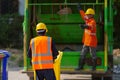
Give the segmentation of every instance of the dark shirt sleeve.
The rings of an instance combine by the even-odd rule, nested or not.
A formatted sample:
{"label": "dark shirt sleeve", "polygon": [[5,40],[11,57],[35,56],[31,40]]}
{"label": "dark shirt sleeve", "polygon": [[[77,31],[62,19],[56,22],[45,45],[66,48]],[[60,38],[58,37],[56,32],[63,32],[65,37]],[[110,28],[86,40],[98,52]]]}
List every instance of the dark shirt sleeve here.
{"label": "dark shirt sleeve", "polygon": [[32,66],[32,61],[31,63],[32,57],[32,51],[30,47],[29,46],[28,54],[27,55],[29,59],[30,57],[30,63]]}
{"label": "dark shirt sleeve", "polygon": [[32,57],[32,52],[30,46],[28,52],[27,56],[31,59]]}
{"label": "dark shirt sleeve", "polygon": [[52,39],[52,49],[53,55],[53,59],[56,59],[58,54],[59,54],[57,49],[56,48],[55,43]]}

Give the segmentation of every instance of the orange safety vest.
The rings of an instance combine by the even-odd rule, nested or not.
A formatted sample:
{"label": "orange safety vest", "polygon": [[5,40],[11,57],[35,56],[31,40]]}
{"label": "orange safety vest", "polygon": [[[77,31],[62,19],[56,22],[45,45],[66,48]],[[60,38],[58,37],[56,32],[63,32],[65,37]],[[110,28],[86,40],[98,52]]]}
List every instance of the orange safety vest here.
{"label": "orange safety vest", "polygon": [[32,52],[32,66],[34,70],[43,69],[52,69],[53,67],[53,60],[51,46],[51,37],[43,36],[39,36],[34,38],[30,41],[30,45]]}
{"label": "orange safety vest", "polygon": [[88,46],[95,47],[97,46],[97,42],[96,31],[96,20],[95,22],[94,18],[88,19],[87,18],[83,10],[80,10],[80,13],[82,17],[85,22],[89,27],[90,28],[85,29],[84,32],[82,43],[83,41],[84,45]]}

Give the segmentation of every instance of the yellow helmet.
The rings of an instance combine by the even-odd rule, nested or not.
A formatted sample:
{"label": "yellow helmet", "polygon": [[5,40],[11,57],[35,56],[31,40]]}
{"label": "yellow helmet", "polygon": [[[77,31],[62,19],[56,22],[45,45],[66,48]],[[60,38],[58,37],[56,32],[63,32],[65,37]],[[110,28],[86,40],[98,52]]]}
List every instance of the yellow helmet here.
{"label": "yellow helmet", "polygon": [[43,23],[38,23],[36,26],[36,31],[37,31],[41,29],[47,30],[45,31],[48,32],[48,30],[45,24]]}
{"label": "yellow helmet", "polygon": [[94,9],[90,8],[89,7],[85,13],[86,14],[90,14],[95,15],[95,13]]}

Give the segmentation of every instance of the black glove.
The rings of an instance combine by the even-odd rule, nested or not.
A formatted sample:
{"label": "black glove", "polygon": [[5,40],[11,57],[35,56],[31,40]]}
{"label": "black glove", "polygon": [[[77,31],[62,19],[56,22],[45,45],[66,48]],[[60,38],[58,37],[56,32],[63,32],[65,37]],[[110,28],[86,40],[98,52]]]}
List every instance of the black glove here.
{"label": "black glove", "polygon": [[82,10],[81,5],[79,2],[77,6],[78,10]]}
{"label": "black glove", "polygon": [[88,25],[84,24],[80,24],[80,27],[83,29],[88,28]]}

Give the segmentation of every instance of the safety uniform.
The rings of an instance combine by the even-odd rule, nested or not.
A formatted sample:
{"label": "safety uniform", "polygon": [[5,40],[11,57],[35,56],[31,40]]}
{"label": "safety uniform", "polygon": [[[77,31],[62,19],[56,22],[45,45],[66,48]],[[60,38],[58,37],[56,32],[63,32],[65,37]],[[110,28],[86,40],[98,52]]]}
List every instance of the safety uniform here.
{"label": "safety uniform", "polygon": [[[37,76],[39,79],[40,80],[45,80],[43,79],[50,80],[56,80],[55,74],[53,68],[53,62],[54,58],[56,58],[58,54],[57,49],[56,51],[54,47],[54,51],[55,50],[53,55],[52,47],[53,49],[52,45],[53,47],[52,39],[51,37],[43,36],[38,36],[36,37],[32,39],[31,38],[30,45],[30,49],[28,54],[30,58],[31,57],[32,66],[33,68],[36,72]],[[31,53],[32,50],[32,55]]]}
{"label": "safety uniform", "polygon": [[47,28],[45,24],[40,22],[40,24],[39,22],[36,26],[36,31],[38,35],[38,36],[32,39],[31,38],[28,54],[28,56],[31,60],[32,66],[36,73],[39,80],[56,80],[56,79],[53,67],[54,60],[57,58],[58,52],[53,41],[51,37],[45,36],[45,33],[48,32]]}
{"label": "safety uniform", "polygon": [[31,40],[30,47],[31,45],[32,51],[32,65],[34,70],[41,69],[49,69],[53,68],[53,60],[51,48],[51,38],[46,36],[39,36]]}
{"label": "safety uniform", "polygon": [[88,26],[89,27],[84,30],[84,34],[82,42],[85,43],[83,44],[87,46],[96,47],[97,46],[97,42],[96,31],[96,20],[95,22],[94,18],[87,19],[87,18],[83,10],[80,10],[80,13],[83,19]]}
{"label": "safety uniform", "polygon": [[84,33],[82,41],[83,43],[84,44],[80,55],[81,55],[81,59],[79,61],[79,68],[77,69],[82,69],[84,65],[85,61],[84,63],[86,55],[90,50],[90,53],[92,57],[93,64],[93,68],[91,69],[95,70],[96,68],[96,57],[97,59],[96,54],[96,48],[97,44],[96,29],[96,22],[92,16],[92,18],[88,18],[86,14],[93,13],[91,14],[94,15],[95,14],[93,10],[94,9],[88,9],[86,12],[86,13],[81,9],[79,11],[82,18],[85,22],[85,23],[88,27],[84,29]]}

